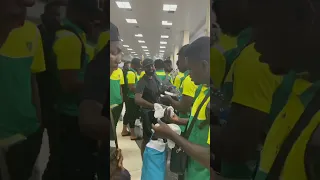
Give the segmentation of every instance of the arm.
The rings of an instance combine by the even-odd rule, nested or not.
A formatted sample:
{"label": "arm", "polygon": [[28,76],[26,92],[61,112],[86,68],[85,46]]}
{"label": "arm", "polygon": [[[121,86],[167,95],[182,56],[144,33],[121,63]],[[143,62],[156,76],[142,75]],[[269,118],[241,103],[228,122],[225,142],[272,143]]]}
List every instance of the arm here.
{"label": "arm", "polygon": [[108,65],[109,49],[108,45],[106,48],[98,53],[94,60],[89,63],[85,76],[84,85],[83,96],[82,101],[79,108],[80,109],[79,124],[81,131],[86,135],[95,139],[100,140],[108,140],[110,127],[109,121],[107,117],[102,115],[103,105],[107,102],[109,102],[109,85],[105,82],[109,82],[109,71],[110,69]]}
{"label": "arm", "polygon": [[138,93],[136,93],[135,96],[135,102],[136,104],[145,108],[152,109],[154,108],[154,105],[151,103],[147,101],[142,98],[142,94]]}
{"label": "arm", "polygon": [[135,82],[136,84],[135,80],[136,82],[136,77],[135,73],[131,72],[133,71],[128,71],[127,74],[127,78],[126,76],[128,83],[128,87],[131,92],[136,92],[136,89]]}
{"label": "arm", "polygon": [[40,122],[42,121],[41,112],[41,107],[39,94],[37,81],[36,79],[36,75],[32,74],[31,76],[31,80],[32,94],[32,102],[33,104],[36,108],[37,117]]}
{"label": "arm", "polygon": [[80,40],[75,36],[68,36],[66,37],[62,37],[58,39],[55,43],[53,47],[53,49],[56,55],[57,61],[57,65],[59,70],[60,80],[61,86],[63,91],[69,93],[78,93],[82,91],[83,85],[83,81],[79,79],[79,73],[81,69],[81,52],[82,46]]}

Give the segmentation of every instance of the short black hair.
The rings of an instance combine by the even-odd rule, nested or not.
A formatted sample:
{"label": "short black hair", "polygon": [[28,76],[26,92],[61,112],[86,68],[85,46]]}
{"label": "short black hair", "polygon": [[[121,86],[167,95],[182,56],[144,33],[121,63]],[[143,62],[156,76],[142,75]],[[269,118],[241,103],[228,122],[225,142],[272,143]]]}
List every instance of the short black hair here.
{"label": "short black hair", "polygon": [[62,6],[66,6],[67,4],[65,2],[61,1],[54,1],[47,3],[44,7],[44,12],[50,11],[52,8],[58,8]]}
{"label": "short black hair", "polygon": [[165,64],[169,63],[167,64],[172,64],[172,61],[169,59],[168,59],[164,61]]}
{"label": "short black hair", "polygon": [[158,59],[154,61],[155,68],[158,69],[163,69],[164,67],[164,61],[162,59]]}

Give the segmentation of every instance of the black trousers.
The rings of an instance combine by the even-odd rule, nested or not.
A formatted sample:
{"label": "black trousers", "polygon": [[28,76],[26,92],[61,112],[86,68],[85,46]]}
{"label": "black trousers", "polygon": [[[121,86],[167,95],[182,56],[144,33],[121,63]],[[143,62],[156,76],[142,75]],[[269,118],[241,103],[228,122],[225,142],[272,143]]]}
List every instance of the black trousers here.
{"label": "black trousers", "polygon": [[135,121],[139,116],[140,112],[139,111],[140,107],[139,106],[135,104],[134,98],[128,98],[125,103],[126,107],[126,114],[125,112],[123,123],[124,125],[128,125],[129,123],[130,128],[134,128],[135,126]]}
{"label": "black trousers", "polygon": [[[40,129],[39,130],[27,137],[27,139],[21,142],[10,147],[5,155],[8,172],[10,176],[10,180],[29,180],[29,179],[32,175],[33,170],[38,156],[39,155],[42,143],[42,137],[43,131],[44,130]],[[0,180],[1,180],[1,176],[0,175]]]}
{"label": "black trousers", "polygon": [[143,129],[143,140],[146,142],[148,142],[150,139],[152,135],[152,130],[151,132],[152,126],[152,124],[156,124],[157,122],[157,121],[154,117],[154,111],[146,109],[141,109],[141,117]]}
{"label": "black trousers", "polygon": [[69,116],[69,115],[60,114],[59,116],[60,132],[59,136],[60,140],[60,151],[59,155],[60,159],[61,176],[60,179],[63,180],[77,179],[78,180],[93,180],[96,172],[97,172],[97,158],[98,146],[97,141],[83,135],[80,131],[78,123],[78,117]]}

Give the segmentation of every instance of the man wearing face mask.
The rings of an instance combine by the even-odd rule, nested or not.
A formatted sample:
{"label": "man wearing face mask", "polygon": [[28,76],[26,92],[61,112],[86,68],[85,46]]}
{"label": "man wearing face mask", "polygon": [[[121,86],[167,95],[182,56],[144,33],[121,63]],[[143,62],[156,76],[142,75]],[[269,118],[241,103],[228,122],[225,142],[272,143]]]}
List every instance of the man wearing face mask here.
{"label": "man wearing face mask", "polygon": [[154,103],[159,103],[160,93],[160,80],[155,73],[155,69],[153,60],[151,59],[145,59],[143,62],[143,70],[145,71],[145,75],[141,78],[136,86],[135,101],[135,103],[141,107],[141,116],[143,128],[143,142],[141,148],[141,154],[143,155],[144,150],[148,141],[150,140],[152,133],[151,128],[152,130],[152,124],[156,124],[157,122],[155,118],[154,117]]}

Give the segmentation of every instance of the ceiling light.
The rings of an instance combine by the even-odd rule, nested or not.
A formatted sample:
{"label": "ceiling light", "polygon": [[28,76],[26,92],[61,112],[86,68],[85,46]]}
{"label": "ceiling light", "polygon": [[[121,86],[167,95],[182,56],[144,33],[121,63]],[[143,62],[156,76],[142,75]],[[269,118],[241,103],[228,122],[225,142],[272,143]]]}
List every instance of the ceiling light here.
{"label": "ceiling light", "polygon": [[160,50],[161,49],[167,48],[164,46],[160,46]]}
{"label": "ceiling light", "polygon": [[160,44],[167,44],[167,42],[165,41],[160,41]]}
{"label": "ceiling light", "polygon": [[170,37],[167,35],[161,35],[161,39],[162,38],[166,39]]}
{"label": "ceiling light", "polygon": [[143,37],[143,35],[141,34],[135,34],[135,37]]}
{"label": "ceiling light", "polygon": [[129,2],[126,2],[116,1],[116,3],[119,8],[126,9],[131,9],[131,6]]}
{"label": "ceiling light", "polygon": [[172,24],[172,22],[168,21],[162,21],[162,25],[169,26],[173,25]]}
{"label": "ceiling light", "polygon": [[128,48],[126,49],[130,51],[134,49]]}
{"label": "ceiling light", "polygon": [[126,19],[127,23],[132,23],[137,24],[137,20],[135,19]]}
{"label": "ceiling light", "polygon": [[163,11],[176,11],[177,7],[177,5],[173,4],[164,4],[163,7]]}
{"label": "ceiling light", "polygon": [[143,48],[147,48],[147,46],[140,46]]}
{"label": "ceiling light", "polygon": [[123,41],[123,39],[120,40]]}
{"label": "ceiling light", "polygon": [[130,53],[135,54],[137,52],[132,52]]}
{"label": "ceiling light", "polygon": [[129,45],[123,45],[123,47],[129,47]]}
{"label": "ceiling light", "polygon": [[158,51],[161,53],[166,52],[163,50]]}
{"label": "ceiling light", "polygon": [[151,53],[147,52],[145,54],[149,55]]}
{"label": "ceiling light", "polygon": [[137,56],[139,54],[133,54]]}
{"label": "ceiling light", "polygon": [[138,40],[139,43],[144,43],[146,42],[142,40]]}
{"label": "ceiling light", "polygon": [[142,51],[149,52],[147,51],[150,51],[146,49]]}

